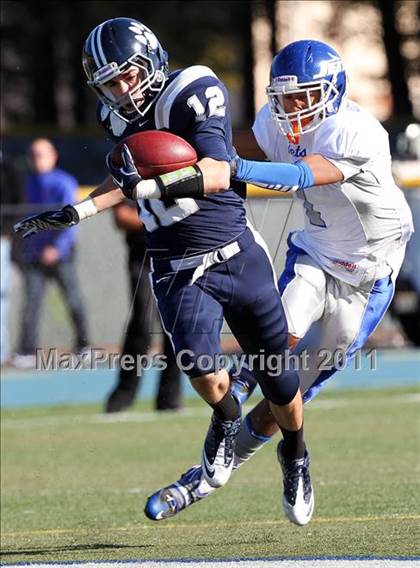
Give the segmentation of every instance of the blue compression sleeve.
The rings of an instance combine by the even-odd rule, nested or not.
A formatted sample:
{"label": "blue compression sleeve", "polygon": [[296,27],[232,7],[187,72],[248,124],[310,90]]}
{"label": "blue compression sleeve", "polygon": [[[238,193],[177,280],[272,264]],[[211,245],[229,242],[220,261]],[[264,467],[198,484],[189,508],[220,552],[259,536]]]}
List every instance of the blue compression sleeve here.
{"label": "blue compression sleeve", "polygon": [[311,168],[303,161],[298,161],[292,164],[278,162],[262,162],[246,160],[241,158],[237,158],[236,163],[237,169],[234,178],[241,181],[245,181],[268,189],[284,191],[295,191],[298,189],[304,189],[313,186],[314,182],[314,177]]}

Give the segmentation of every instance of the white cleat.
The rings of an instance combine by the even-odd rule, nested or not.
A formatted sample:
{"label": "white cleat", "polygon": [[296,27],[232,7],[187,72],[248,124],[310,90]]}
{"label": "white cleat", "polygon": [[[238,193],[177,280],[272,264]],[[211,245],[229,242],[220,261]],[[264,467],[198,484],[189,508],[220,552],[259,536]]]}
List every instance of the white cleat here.
{"label": "white cleat", "polygon": [[289,520],[297,525],[304,526],[311,520],[314,508],[314,494],[310,479],[309,470],[310,459],[306,450],[303,458],[291,460],[284,457],[282,453],[282,441],[278,444],[277,451],[277,456],[283,472],[283,486],[284,490],[283,497],[283,507],[286,515]]}
{"label": "white cleat", "polygon": [[213,414],[204,445],[202,457],[202,468],[204,478],[211,487],[216,488],[221,487],[226,484],[232,472],[234,455],[233,448],[234,441],[239,431],[241,424],[241,417],[231,421],[223,421]]}

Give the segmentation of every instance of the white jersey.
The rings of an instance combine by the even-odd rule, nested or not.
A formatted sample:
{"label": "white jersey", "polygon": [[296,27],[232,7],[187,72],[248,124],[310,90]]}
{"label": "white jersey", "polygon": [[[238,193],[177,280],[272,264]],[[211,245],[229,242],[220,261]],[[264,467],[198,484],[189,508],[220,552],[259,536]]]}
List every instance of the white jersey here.
{"label": "white jersey", "polygon": [[383,277],[392,271],[392,257],[408,240],[413,230],[411,213],[402,191],[397,187],[392,176],[388,134],[377,120],[352,101],[345,100],[338,113],[328,118],[314,131],[301,135],[298,143],[293,144],[280,132],[271,116],[267,105],[263,107],[256,118],[253,129],[258,144],[271,161],[292,163],[311,154],[320,154],[334,164],[343,173],[344,181],[296,191],[293,198],[300,200],[305,209],[305,229],[294,233],[292,239],[295,245],[306,251],[329,273],[354,286],[371,286],[376,279]]}

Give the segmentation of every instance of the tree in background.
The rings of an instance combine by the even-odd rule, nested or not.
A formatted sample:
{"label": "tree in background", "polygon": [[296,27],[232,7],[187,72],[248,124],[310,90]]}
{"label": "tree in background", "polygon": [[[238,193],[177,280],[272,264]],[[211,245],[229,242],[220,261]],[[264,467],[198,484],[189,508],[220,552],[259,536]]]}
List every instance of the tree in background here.
{"label": "tree in background", "polygon": [[58,2],[14,1],[7,0],[1,3],[2,59],[2,124],[5,129],[13,125],[42,124],[59,125],[64,131],[88,123],[93,123],[95,100],[88,92],[81,64],[81,55],[83,44],[90,30],[101,21],[126,14],[142,21],[156,31],[162,43],[171,52],[170,69],[196,64],[207,64],[217,71],[233,94],[236,108],[242,109],[235,118],[237,123],[250,114],[248,106],[249,95],[241,96],[252,87],[248,76],[250,2],[199,1],[189,2],[184,0],[131,2],[93,1]]}
{"label": "tree in background", "polygon": [[[230,91],[235,126],[249,127],[254,115],[253,76],[254,59],[251,36],[252,23],[257,14],[265,13],[272,28],[271,52],[278,50],[279,25],[277,15],[295,3],[271,0],[247,0],[231,2],[197,0],[193,2],[184,0],[124,1],[31,1],[4,0],[1,4],[2,57],[1,61],[2,89],[1,123],[4,131],[28,128],[29,125],[49,125],[57,131],[57,125],[62,131],[95,130],[94,117],[95,100],[87,89],[81,63],[81,50],[88,33],[99,22],[109,18],[126,15],[139,19],[156,31],[163,44],[167,46],[171,54],[171,69],[199,63],[209,65],[220,75]],[[340,43],[345,39],[346,21],[356,9],[372,6],[382,14],[383,39],[377,34],[386,51],[394,105],[394,115],[411,116],[413,112],[408,85],[418,77],[418,52],[419,0],[375,0],[330,1],[332,15],[324,30],[326,38],[331,38]]]}
{"label": "tree in background", "polygon": [[[390,2],[386,0],[378,0],[378,6],[382,14],[383,34],[384,45],[387,55],[389,77],[391,85],[393,100],[393,114],[413,117],[413,107],[409,94],[408,81],[409,77],[419,73],[419,41],[418,37],[419,27],[419,9],[420,5],[419,1],[409,2]],[[414,48],[411,53],[415,56],[410,58],[410,50],[406,50],[407,57],[403,57],[403,48],[410,44]]]}

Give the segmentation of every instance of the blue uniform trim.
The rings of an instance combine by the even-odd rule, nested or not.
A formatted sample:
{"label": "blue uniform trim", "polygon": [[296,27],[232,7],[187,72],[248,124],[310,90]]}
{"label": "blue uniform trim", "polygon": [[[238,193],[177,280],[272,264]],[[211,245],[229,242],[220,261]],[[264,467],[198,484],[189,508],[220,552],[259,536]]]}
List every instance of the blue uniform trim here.
{"label": "blue uniform trim", "polygon": [[[373,332],[382,319],[391,302],[394,292],[394,284],[389,276],[376,281],[370,293],[358,335],[354,341],[350,346],[346,353],[346,365],[352,360],[357,350],[363,347],[368,338]],[[303,396],[303,401],[306,403],[313,399],[324,386],[326,382],[337,370],[335,367],[330,370],[322,372],[312,386],[307,390]]]}
{"label": "blue uniform trim", "polygon": [[294,267],[298,256],[301,255],[306,255],[307,253],[302,249],[293,244],[292,239],[293,232],[289,234],[287,241],[288,249],[287,251],[285,267],[282,273],[278,282],[279,291],[282,296],[288,284],[294,279],[296,275]]}
{"label": "blue uniform trim", "polygon": [[305,189],[314,186],[314,177],[311,168],[303,161],[298,161],[293,164],[283,163],[250,161],[240,158],[237,161],[237,170],[234,178],[240,180],[262,186],[269,189],[287,191],[295,191],[299,189]]}

